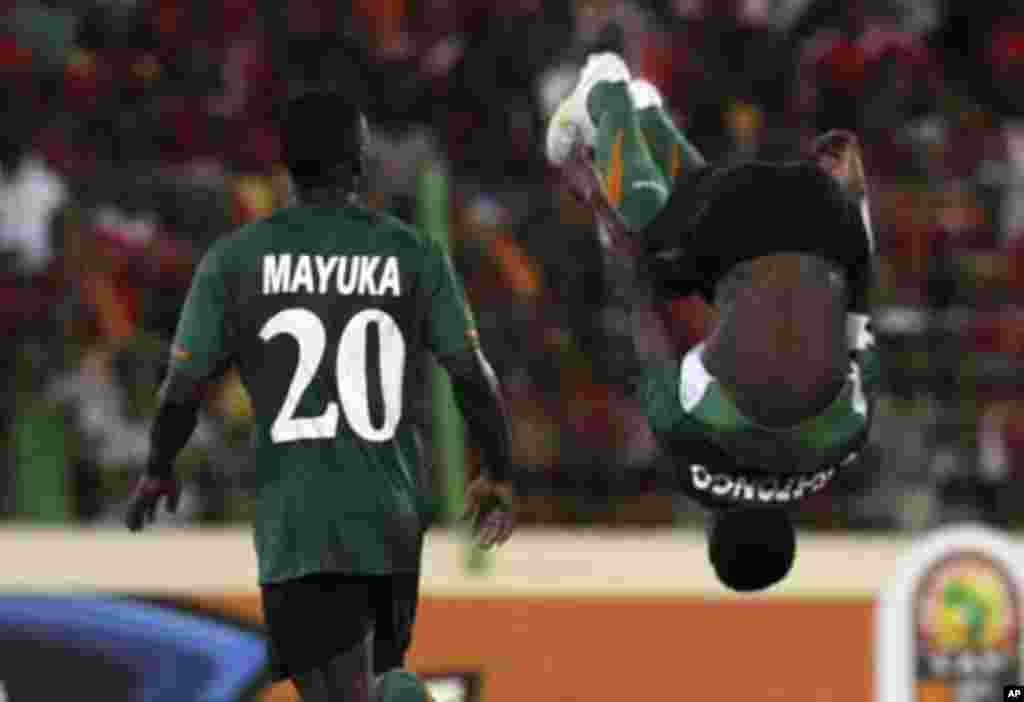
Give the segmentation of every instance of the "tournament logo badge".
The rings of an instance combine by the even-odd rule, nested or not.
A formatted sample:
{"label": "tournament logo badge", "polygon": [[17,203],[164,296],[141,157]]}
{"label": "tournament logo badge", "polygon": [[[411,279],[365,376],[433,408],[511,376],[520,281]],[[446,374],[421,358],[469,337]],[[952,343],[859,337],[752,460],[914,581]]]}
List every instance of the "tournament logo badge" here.
{"label": "tournament logo badge", "polygon": [[1000,562],[980,552],[961,551],[952,553],[932,565],[919,582],[913,599],[916,646],[916,676],[919,686],[944,688],[953,695],[950,699],[978,702],[1000,699],[1004,685],[1018,682],[1021,610],[1020,596],[1011,575]]}

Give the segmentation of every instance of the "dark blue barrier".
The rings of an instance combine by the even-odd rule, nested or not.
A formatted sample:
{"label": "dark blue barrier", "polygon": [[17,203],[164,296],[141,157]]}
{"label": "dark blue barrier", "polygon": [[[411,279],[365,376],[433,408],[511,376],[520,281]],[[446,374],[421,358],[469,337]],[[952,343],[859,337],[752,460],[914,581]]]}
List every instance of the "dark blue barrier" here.
{"label": "dark blue barrier", "polygon": [[65,595],[0,595],[0,681],[8,699],[100,699],[111,702],[239,702],[265,672],[267,660],[264,638],[258,633],[222,622],[136,600],[99,596]]}

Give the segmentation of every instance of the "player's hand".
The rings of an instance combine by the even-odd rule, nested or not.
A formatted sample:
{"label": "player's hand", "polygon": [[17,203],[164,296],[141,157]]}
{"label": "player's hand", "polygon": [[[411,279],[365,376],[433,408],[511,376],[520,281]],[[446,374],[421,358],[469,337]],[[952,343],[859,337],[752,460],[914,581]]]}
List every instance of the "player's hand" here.
{"label": "player's hand", "polygon": [[484,548],[490,548],[504,544],[510,537],[515,527],[515,492],[510,482],[494,482],[484,477],[479,477],[468,486],[465,495],[466,508],[462,518],[471,521],[474,535],[479,545]]}
{"label": "player's hand", "polygon": [[845,130],[836,129],[819,136],[812,146],[812,154],[821,168],[833,176],[850,194],[859,199],[866,194],[866,179],[860,143],[855,133]]}
{"label": "player's hand", "polygon": [[177,507],[180,495],[180,485],[174,477],[162,478],[147,475],[143,475],[136,484],[125,519],[125,525],[132,531],[140,531],[145,525],[153,523],[155,519],[157,506],[161,498],[165,498],[165,504],[168,511],[173,513]]}

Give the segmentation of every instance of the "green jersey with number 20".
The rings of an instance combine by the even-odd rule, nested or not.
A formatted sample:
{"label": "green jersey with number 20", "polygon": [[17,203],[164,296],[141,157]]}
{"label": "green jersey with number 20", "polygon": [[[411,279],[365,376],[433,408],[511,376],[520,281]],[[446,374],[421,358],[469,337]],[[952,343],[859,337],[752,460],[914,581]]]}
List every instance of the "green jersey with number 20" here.
{"label": "green jersey with number 20", "polygon": [[216,243],[205,255],[194,277],[176,332],[172,363],[196,377],[205,378],[229,359],[236,362],[254,408],[253,465],[257,487],[254,532],[261,584],[320,572],[383,574],[415,570],[419,564],[425,520],[420,460],[408,407],[411,362],[427,350],[441,356],[471,348],[478,339],[460,282],[441,246],[392,217],[356,205],[295,207],[283,210]]}

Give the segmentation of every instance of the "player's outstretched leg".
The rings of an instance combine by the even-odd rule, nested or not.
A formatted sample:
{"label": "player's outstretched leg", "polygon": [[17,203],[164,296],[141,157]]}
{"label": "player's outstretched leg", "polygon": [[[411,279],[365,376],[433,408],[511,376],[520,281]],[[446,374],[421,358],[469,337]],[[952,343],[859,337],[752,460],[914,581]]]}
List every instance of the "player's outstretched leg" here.
{"label": "player's outstretched leg", "polygon": [[[578,155],[581,144],[593,150],[593,161],[601,181],[604,198],[617,212],[625,227],[635,233],[651,221],[668,199],[669,185],[662,170],[653,159],[640,124],[641,115],[633,103],[630,72],[620,57],[612,53],[593,54],[581,72],[577,86],[555,112],[549,124],[546,142],[547,155],[550,162],[564,168],[586,199],[594,202],[586,192],[591,190],[588,174],[576,172],[582,167]],[[683,139],[660,108],[652,102],[643,109],[654,133],[676,141]],[[671,158],[671,146],[667,151]]]}
{"label": "player's outstretched leg", "polygon": [[629,83],[629,89],[640,128],[651,154],[667,183],[671,186],[679,176],[694,172],[705,165],[706,161],[694,145],[687,140],[664,108],[662,96],[654,85],[643,79],[635,79]]}
{"label": "player's outstretched leg", "polygon": [[639,118],[630,95],[628,83],[605,81],[596,84],[589,93],[587,101],[588,112],[598,129],[594,145],[594,162],[604,185],[605,194],[610,204],[615,207],[632,231],[640,231],[654,218],[668,199],[670,187],[653,158],[640,126]]}

